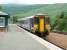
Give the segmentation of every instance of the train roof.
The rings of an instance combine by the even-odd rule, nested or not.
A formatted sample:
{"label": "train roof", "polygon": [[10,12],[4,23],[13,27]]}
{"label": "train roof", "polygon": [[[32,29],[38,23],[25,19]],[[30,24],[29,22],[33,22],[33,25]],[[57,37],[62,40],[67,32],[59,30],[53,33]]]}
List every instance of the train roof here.
{"label": "train roof", "polygon": [[47,13],[43,14],[40,13],[35,15],[27,17],[26,17],[19,19],[18,20],[18,21],[25,20],[31,18],[32,18],[37,15],[49,15]]}
{"label": "train roof", "polygon": [[35,15],[49,15],[47,13],[43,14],[40,13],[38,14]]}
{"label": "train roof", "polygon": [[19,21],[24,20],[35,17],[33,16],[28,16],[30,17],[26,17],[19,19],[17,20]]}

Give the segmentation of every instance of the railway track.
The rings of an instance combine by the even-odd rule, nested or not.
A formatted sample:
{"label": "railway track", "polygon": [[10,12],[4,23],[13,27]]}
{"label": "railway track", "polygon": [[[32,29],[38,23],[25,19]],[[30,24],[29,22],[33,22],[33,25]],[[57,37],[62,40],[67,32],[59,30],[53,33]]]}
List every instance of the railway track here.
{"label": "railway track", "polygon": [[63,33],[66,33],[64,32],[51,32],[46,38],[46,40],[62,48],[65,50],[67,50],[67,35]]}
{"label": "railway track", "polygon": [[52,31],[52,32],[62,34],[67,35],[67,32],[56,31]]}
{"label": "railway track", "polygon": [[55,31],[54,33],[54,31],[49,34],[49,35],[45,37],[40,37],[51,43],[63,49],[63,50],[67,50],[67,32],[61,32]]}

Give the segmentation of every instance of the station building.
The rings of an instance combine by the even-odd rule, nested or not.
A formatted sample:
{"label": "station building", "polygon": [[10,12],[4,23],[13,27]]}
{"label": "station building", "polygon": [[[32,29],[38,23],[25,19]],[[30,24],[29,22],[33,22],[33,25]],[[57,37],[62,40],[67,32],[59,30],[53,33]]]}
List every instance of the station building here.
{"label": "station building", "polygon": [[8,20],[10,17],[8,14],[1,11],[0,12],[0,31],[6,31],[8,28]]}

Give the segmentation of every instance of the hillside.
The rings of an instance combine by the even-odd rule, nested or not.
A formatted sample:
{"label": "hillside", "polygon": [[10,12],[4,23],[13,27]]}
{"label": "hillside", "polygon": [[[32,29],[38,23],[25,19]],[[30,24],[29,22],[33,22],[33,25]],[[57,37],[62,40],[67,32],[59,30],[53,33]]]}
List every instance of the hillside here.
{"label": "hillside", "polygon": [[[57,14],[59,12],[63,10],[63,11],[66,11],[67,7],[66,6],[67,6],[66,2],[65,4],[60,4],[58,3],[58,4],[42,4],[42,5],[17,5],[17,4],[9,4],[9,5],[8,4],[2,5],[3,6],[3,11],[7,12],[8,13],[12,15],[21,14],[23,15],[23,14],[30,14],[30,15],[35,13],[39,13],[40,12],[40,13],[46,13],[47,12],[49,15],[53,15],[55,13]],[[30,13],[32,13],[30,14]],[[57,12],[57,13],[56,12]]]}
{"label": "hillside", "polygon": [[67,4],[65,3],[66,4],[61,4],[57,3],[59,4],[45,4],[39,5],[41,4],[37,5],[36,4],[34,5],[23,5],[11,4],[7,5],[9,4],[3,5],[2,4],[3,8],[3,11],[8,13],[9,14],[13,16],[14,15],[21,17],[25,17],[38,13],[48,13],[49,16],[53,18],[51,19],[54,19],[56,15],[60,13],[62,11],[67,11]]}

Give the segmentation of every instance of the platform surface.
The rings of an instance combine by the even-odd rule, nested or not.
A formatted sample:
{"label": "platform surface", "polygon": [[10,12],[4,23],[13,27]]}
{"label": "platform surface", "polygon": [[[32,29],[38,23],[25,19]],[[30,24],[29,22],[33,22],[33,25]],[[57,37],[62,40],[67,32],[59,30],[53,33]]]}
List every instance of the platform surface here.
{"label": "platform surface", "polygon": [[10,25],[8,31],[9,32],[0,32],[0,50],[50,50],[50,49],[40,43],[33,38],[29,35],[26,33],[28,32],[23,29],[21,29],[16,25]]}

